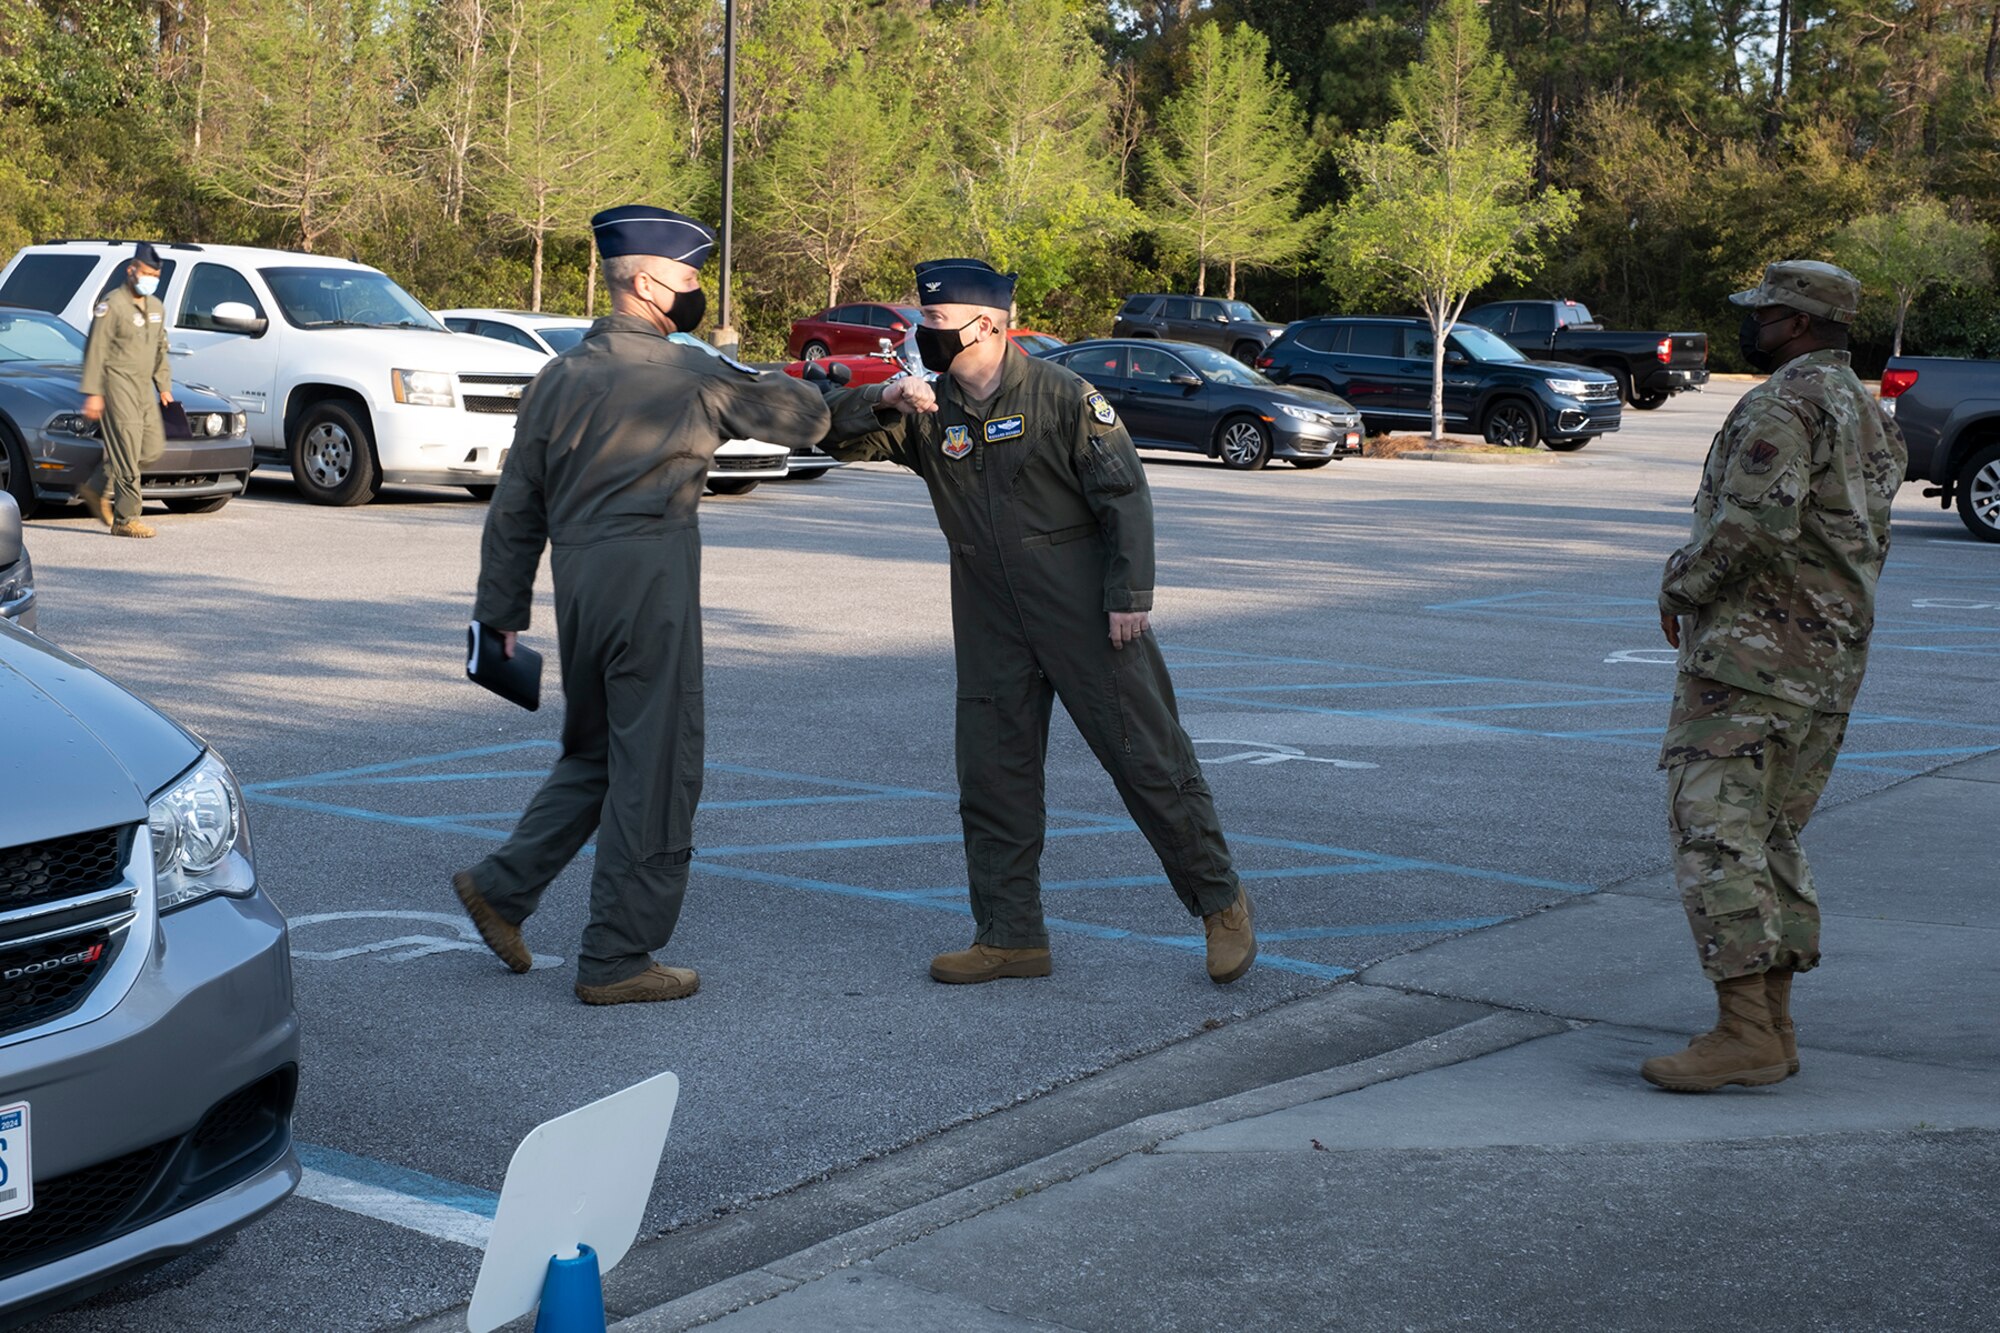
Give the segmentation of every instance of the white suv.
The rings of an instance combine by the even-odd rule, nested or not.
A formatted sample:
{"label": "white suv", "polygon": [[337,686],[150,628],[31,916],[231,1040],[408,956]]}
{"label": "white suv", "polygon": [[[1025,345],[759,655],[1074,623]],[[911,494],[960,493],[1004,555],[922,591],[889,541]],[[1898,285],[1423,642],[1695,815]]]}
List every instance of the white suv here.
{"label": "white suv", "polygon": [[[258,462],[284,463],[307,498],[328,505],[366,504],[384,484],[447,484],[490,496],[510,444],[521,392],[547,358],[488,339],[452,333],[388,276],[361,263],[285,251],[233,246],[156,244],[175,378],[212,388],[244,409]],[[0,303],[49,311],[85,331],[103,294],[123,280],[133,242],[71,239],[24,247],[0,272]]]}

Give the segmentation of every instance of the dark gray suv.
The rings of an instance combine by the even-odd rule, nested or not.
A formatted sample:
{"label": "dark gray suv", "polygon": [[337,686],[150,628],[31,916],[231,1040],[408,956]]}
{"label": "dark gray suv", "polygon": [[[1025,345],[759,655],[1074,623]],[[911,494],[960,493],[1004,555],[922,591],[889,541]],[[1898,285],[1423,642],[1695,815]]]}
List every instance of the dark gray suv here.
{"label": "dark gray suv", "polygon": [[207,1243],[258,1217],[289,1196],[301,1177],[291,1129],[299,1053],[286,922],[257,884],[243,798],[226,764],[197,738],[83,662],[0,619],[0,1013],[0,1325],[7,1325]]}
{"label": "dark gray suv", "polygon": [[1111,336],[1115,338],[1155,338],[1201,344],[1227,353],[1250,365],[1287,326],[1263,319],[1254,308],[1242,301],[1166,294],[1143,294],[1127,297],[1115,318]]}

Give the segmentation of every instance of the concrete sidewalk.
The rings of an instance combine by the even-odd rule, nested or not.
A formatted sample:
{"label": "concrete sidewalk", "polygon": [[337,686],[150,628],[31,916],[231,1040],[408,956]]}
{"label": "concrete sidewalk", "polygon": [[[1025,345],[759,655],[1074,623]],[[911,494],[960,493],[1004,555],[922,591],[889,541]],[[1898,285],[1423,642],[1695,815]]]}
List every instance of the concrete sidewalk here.
{"label": "concrete sidewalk", "polygon": [[1990,754],[1822,812],[1806,835],[1826,909],[1824,965],[1795,990],[1803,1072],[1777,1087],[1681,1097],[1650,1088],[1636,1074],[1644,1056],[1676,1050],[1714,1014],[1669,877],[1654,875],[1386,962],[1306,1003],[1325,1025],[1415,1023],[1416,1039],[1339,1065],[1122,1124],[617,1322],[619,1333],[889,1330],[1600,1329],[1748,1326],[1790,1329],[1977,1329],[2000,1319],[2000,877],[1990,846],[2000,822],[2000,754]]}

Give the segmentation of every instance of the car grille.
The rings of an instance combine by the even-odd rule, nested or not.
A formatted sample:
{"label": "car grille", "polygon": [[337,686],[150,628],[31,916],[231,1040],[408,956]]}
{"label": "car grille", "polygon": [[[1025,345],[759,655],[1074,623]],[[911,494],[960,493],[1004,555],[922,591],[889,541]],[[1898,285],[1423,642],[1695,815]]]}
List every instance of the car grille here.
{"label": "car grille", "polygon": [[754,456],[733,456],[724,455],[713,458],[710,464],[711,472],[724,473],[763,472],[785,467],[785,459],[776,457]]}
{"label": "car grille", "polygon": [[[462,374],[458,377],[461,388],[461,401],[466,412],[476,414],[503,415],[518,415],[521,391],[530,381],[532,376],[499,374]],[[504,389],[512,392],[481,394],[468,391],[473,386]]]}
{"label": "car grille", "polygon": [[1619,399],[1619,386],[1614,382],[1607,383],[1585,382],[1583,391],[1575,396],[1578,400],[1586,402],[1609,402]]}
{"label": "car grille", "polygon": [[121,879],[126,858],[127,828],[110,828],[27,844],[0,850],[0,914],[110,888]]}
{"label": "car grille", "polygon": [[290,1144],[289,1120],[296,1093],[296,1068],[287,1065],[218,1101],[191,1132],[34,1185],[34,1207],[26,1214],[0,1225],[0,1280],[104,1243],[214,1195],[254,1175],[279,1158]]}
{"label": "car grille", "polygon": [[52,1022],[79,1008],[109,971],[135,916],[138,888],[126,876],[135,826],[92,831],[0,850],[0,1037]]}

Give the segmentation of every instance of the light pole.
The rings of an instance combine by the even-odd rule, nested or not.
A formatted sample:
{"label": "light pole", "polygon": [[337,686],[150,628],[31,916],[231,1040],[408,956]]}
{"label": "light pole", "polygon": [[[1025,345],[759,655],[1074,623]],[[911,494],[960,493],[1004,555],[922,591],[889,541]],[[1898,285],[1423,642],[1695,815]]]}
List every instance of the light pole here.
{"label": "light pole", "polygon": [[732,320],[733,200],[735,68],[735,0],[724,0],[725,19],[723,93],[722,194],[720,226],[720,259],[718,324],[714,334],[716,345],[726,354],[736,356],[739,341]]}

